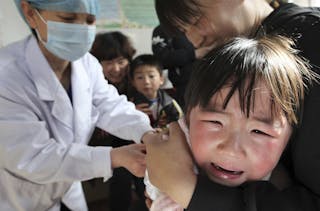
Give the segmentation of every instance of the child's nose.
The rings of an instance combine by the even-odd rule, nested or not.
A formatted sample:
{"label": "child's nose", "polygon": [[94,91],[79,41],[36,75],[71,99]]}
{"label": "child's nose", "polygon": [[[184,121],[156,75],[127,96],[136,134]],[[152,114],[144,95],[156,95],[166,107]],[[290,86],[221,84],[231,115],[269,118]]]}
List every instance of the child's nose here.
{"label": "child's nose", "polygon": [[145,77],[144,80],[145,83],[150,83],[150,79],[147,77]]}
{"label": "child's nose", "polygon": [[238,132],[233,132],[221,140],[217,147],[217,148],[230,156],[235,157],[240,157],[246,155],[246,152],[243,146],[243,138],[245,138],[244,135],[243,135]]}

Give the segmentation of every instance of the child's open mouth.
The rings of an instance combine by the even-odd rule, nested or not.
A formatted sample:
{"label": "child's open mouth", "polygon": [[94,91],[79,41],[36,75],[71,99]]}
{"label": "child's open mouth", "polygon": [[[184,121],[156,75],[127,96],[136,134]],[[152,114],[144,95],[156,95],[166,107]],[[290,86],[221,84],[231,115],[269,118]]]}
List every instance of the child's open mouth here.
{"label": "child's open mouth", "polygon": [[212,167],[211,169],[213,174],[218,177],[225,179],[235,179],[240,177],[243,173],[243,171],[236,171],[223,168],[222,167],[217,165],[213,163],[211,163],[211,167]]}

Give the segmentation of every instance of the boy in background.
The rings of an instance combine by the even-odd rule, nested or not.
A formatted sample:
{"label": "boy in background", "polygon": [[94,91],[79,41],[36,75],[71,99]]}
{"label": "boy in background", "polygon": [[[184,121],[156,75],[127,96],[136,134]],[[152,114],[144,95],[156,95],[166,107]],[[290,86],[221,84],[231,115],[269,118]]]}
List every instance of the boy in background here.
{"label": "boy in background", "polygon": [[136,91],[130,99],[136,104],[136,108],[146,113],[149,117],[151,122],[151,126],[155,128],[159,127],[160,128],[166,127],[167,124],[171,122],[176,121],[182,116],[182,111],[178,103],[163,90],[159,88],[163,84],[164,80],[162,73],[162,66],[160,62],[156,58],[156,57],[150,54],[144,54],[137,57],[132,61],[130,69],[130,76],[132,84]]}

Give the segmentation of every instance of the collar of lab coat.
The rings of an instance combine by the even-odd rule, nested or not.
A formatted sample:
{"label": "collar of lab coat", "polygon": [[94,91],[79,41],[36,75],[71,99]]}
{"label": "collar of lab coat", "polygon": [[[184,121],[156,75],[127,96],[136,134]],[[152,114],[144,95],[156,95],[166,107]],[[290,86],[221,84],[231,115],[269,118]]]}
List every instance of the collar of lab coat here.
{"label": "collar of lab coat", "polygon": [[28,42],[26,46],[26,60],[28,67],[29,72],[30,71],[31,75],[31,79],[34,83],[36,87],[40,98],[44,101],[55,101],[56,99],[61,93],[58,92],[63,88],[46,59],[42,53],[34,36],[30,36]]}
{"label": "collar of lab coat", "polygon": [[[73,122],[79,123],[76,128],[86,122],[88,123],[91,112],[91,99],[88,75],[83,66],[81,59],[74,62],[72,62],[71,78],[72,90],[73,106],[66,92],[42,53],[35,38],[31,36],[28,42],[26,52],[26,57],[28,68],[30,72],[32,80],[33,80],[41,100],[50,102],[52,103],[51,112],[53,116],[71,129],[73,126]],[[73,121],[75,117],[77,120]]]}

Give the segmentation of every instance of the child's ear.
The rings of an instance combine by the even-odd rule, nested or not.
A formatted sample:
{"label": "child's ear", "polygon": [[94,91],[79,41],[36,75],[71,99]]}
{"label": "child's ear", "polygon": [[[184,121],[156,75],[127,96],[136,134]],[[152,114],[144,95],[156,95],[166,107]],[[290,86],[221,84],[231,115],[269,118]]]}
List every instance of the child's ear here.
{"label": "child's ear", "polygon": [[135,83],[132,77],[129,77],[129,82],[135,89]]}
{"label": "child's ear", "polygon": [[133,82],[132,80],[131,84],[136,90],[136,85],[134,81]]}
{"label": "child's ear", "polygon": [[165,81],[165,77],[164,79],[163,75],[160,75],[160,85],[163,85]]}

